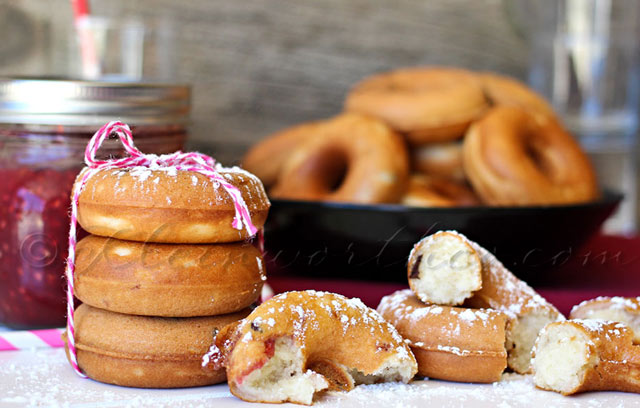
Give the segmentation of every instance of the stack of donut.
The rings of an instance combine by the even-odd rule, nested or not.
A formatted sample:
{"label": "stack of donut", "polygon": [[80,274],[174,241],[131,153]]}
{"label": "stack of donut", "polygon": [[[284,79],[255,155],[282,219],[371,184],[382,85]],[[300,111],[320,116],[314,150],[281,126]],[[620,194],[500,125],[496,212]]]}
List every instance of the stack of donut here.
{"label": "stack of donut", "polygon": [[[202,370],[201,361],[218,329],[249,315],[249,306],[259,298],[265,277],[261,252],[248,241],[248,231],[235,229],[231,224],[235,213],[234,202],[224,188],[204,175],[169,167],[157,168],[131,167],[100,170],[88,179],[79,196],[77,221],[90,235],[78,242],[76,250],[75,295],[84,303],[75,311],[75,342],[79,367],[89,377],[102,382],[134,387],[171,388],[214,384],[225,380],[224,370]],[[253,224],[259,229],[264,225],[270,205],[260,179],[238,168],[220,169],[220,175],[239,190],[247,206]]]}
{"label": "stack of donut", "polygon": [[499,381],[506,366],[518,373],[530,373],[532,351],[537,335],[546,324],[564,319],[558,310],[510,272],[488,251],[455,231],[442,231],[423,239],[414,246],[408,261],[408,281],[411,289],[401,290],[383,298],[378,307],[378,312],[395,327],[409,343],[418,363],[418,373],[428,377],[453,381],[485,383]]}
{"label": "stack of donut", "polygon": [[251,149],[244,158],[243,166],[261,178],[273,198],[368,203],[401,203],[406,205],[431,207],[487,205],[501,206],[566,204],[595,200],[599,194],[593,169],[587,157],[573,138],[562,126],[548,103],[521,83],[507,77],[452,68],[425,67],[403,69],[371,76],[358,83],[348,94],[345,103],[345,112],[332,119],[299,125],[271,135]]}

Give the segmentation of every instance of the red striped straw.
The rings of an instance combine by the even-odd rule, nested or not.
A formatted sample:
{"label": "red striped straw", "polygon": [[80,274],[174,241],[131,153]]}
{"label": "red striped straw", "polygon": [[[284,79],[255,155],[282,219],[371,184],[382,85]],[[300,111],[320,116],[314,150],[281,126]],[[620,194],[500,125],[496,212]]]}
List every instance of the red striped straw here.
{"label": "red striped straw", "polygon": [[75,19],[89,15],[89,11],[90,11],[89,7],[88,0],[71,0],[73,10]]}
{"label": "red striped straw", "polygon": [[64,346],[61,336],[63,329],[55,329],[33,330],[0,332],[0,351],[7,351],[26,350],[40,348],[55,348]]}
{"label": "red striped straw", "polygon": [[[87,167],[80,172],[79,181],[75,183],[72,194],[71,207],[71,218],[69,234],[69,249],[65,274],[67,281],[67,331],[68,345],[71,365],[79,376],[86,377],[78,366],[75,340],[74,309],[74,281],[78,202],[80,194],[89,179],[99,171],[105,169],[121,169],[139,166],[146,167],[174,167],[180,171],[188,171],[203,174],[213,181],[214,186],[221,185],[234,201],[235,215],[231,225],[238,230],[245,228],[251,237],[255,236],[259,232],[251,220],[250,213],[239,189],[228,182],[219,172],[224,169],[209,156],[195,152],[184,153],[179,151],[171,154],[161,155],[144,154],[135,147],[131,131],[126,124],[119,122],[111,122],[101,127],[92,137],[85,150],[85,162]],[[96,154],[102,143],[111,136],[117,136],[120,140],[129,156],[123,158],[106,160],[96,160]],[[258,234],[258,245],[263,249],[262,234]]]}
{"label": "red striped straw", "polygon": [[71,0],[74,17],[75,29],[78,36],[78,42],[80,50],[82,69],[82,73],[84,77],[95,79],[99,76],[100,72],[98,58],[95,43],[94,34],[89,26],[90,10],[88,0]]}

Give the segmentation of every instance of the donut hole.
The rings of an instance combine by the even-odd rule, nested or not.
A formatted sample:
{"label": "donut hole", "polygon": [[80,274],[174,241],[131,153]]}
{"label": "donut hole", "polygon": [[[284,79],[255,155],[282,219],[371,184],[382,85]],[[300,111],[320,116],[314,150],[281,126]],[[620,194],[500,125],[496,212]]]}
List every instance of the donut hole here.
{"label": "donut hole", "polygon": [[432,186],[433,190],[438,194],[443,196],[446,198],[450,199],[454,199],[456,198],[452,191],[446,187],[443,183],[433,183]]}
{"label": "donut hole", "polygon": [[486,101],[488,106],[491,107],[497,106],[498,104],[493,95],[485,89],[482,89],[482,91],[484,98]]}
{"label": "donut hole", "polygon": [[541,135],[533,130],[529,130],[524,137],[524,152],[526,156],[532,163],[535,168],[548,178],[553,178],[555,174],[553,170],[552,163],[549,156],[549,146],[542,141]]}
{"label": "donut hole", "polygon": [[345,180],[349,169],[349,159],[347,155],[343,150],[334,148],[327,148],[320,151],[309,159],[305,175],[308,179],[315,180],[320,184],[319,188],[328,193],[332,193],[337,191],[341,187]]}

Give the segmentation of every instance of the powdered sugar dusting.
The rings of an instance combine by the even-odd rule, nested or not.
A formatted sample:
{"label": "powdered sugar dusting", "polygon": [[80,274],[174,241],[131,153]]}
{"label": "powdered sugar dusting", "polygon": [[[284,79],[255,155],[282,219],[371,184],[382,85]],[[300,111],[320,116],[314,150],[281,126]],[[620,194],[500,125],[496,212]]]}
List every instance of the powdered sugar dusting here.
{"label": "powdered sugar dusting", "polygon": [[[320,291],[309,290],[298,292],[289,292],[275,296],[255,309],[237,328],[240,338],[233,351],[242,349],[242,344],[248,345],[255,341],[260,342],[290,333],[301,350],[306,348],[308,336],[321,337],[337,329],[347,338],[358,338],[360,348],[370,349],[371,358],[383,364],[392,357],[399,364],[409,366],[407,372],[411,372],[411,367],[417,370],[415,360],[408,347],[395,328],[383,319],[376,311],[369,308],[356,298],[350,299],[340,295]],[[335,346],[340,348],[340,342],[336,342]],[[270,330],[275,327],[275,331]]]}
{"label": "powdered sugar dusting", "polygon": [[630,331],[629,327],[622,323],[604,320],[594,319],[573,319],[569,321],[578,324],[585,328],[602,336],[609,341],[613,341],[614,338],[620,338],[625,333]]}
{"label": "powdered sugar dusting", "polygon": [[[176,166],[162,166],[153,160],[148,166],[135,166],[118,169],[107,168],[96,173],[91,191],[93,195],[90,199],[95,199],[96,189],[100,184],[102,180],[115,177],[113,181],[113,197],[114,201],[123,200],[129,200],[145,202],[151,200],[154,204],[159,201],[169,207],[197,209],[233,204],[240,197],[232,197],[227,190],[228,186],[223,190],[220,181]],[[228,168],[217,165],[215,168],[220,177],[236,189],[249,210],[263,210],[269,203],[261,181],[254,175],[236,167]],[[188,191],[178,187],[186,184],[198,190]],[[165,156],[147,155],[160,161]]]}
{"label": "powdered sugar dusting", "polygon": [[[62,348],[32,352],[3,352],[0,358],[0,382],[2,389],[0,396],[0,406],[10,408],[43,406],[52,407],[91,406],[146,408],[156,407],[203,408],[218,406],[236,408],[259,406],[241,401],[230,394],[227,384],[184,389],[164,390],[120,387],[77,378],[69,367]],[[434,380],[416,381],[409,384],[391,383],[360,385],[350,392],[331,392],[319,396],[313,407],[350,408],[388,407],[395,408],[456,407],[470,407],[525,408],[536,407],[581,408],[618,408],[637,405],[638,394],[611,392],[594,392],[572,397],[565,397],[556,393],[535,389],[531,375],[504,374],[500,382],[489,384],[468,384]]]}
{"label": "powdered sugar dusting", "polygon": [[350,392],[330,392],[313,405],[316,407],[359,408],[379,407],[400,408],[449,407],[485,407],[508,408],[548,407],[561,408],[618,408],[637,403],[637,395],[618,393],[591,393],[581,396],[568,398],[556,393],[536,389],[531,375],[510,374],[503,374],[501,381],[491,384],[468,384],[433,380],[423,381],[415,381],[410,384],[392,383],[361,385]]}
{"label": "powdered sugar dusting", "polygon": [[[414,293],[409,289],[404,289],[384,297],[381,301],[378,310],[384,315],[391,314],[395,315],[397,319],[407,319],[413,322],[417,322],[431,315],[444,315],[453,316],[455,321],[457,321],[461,324],[471,325],[478,321],[485,326],[494,323],[490,322],[492,313],[494,315],[498,312],[484,309],[472,309],[455,307],[432,305],[424,305],[417,307],[404,304],[407,300],[414,297]],[[456,331],[456,326],[451,326],[452,331]]]}
{"label": "powdered sugar dusting", "polygon": [[573,321],[581,325],[589,330],[591,330],[597,332],[604,331],[605,327],[609,322],[604,320],[590,319],[574,319]]}
{"label": "powdered sugar dusting", "polygon": [[[148,166],[136,166],[128,168],[124,171],[121,170],[116,174],[120,177],[127,173],[139,183],[143,183],[157,172],[162,172],[171,177],[176,177],[178,173],[178,169],[174,166],[164,166],[159,164],[158,160],[163,160],[168,155],[152,155],[150,154],[146,156],[156,159]],[[157,177],[153,182],[157,184]]]}
{"label": "powdered sugar dusting", "polygon": [[2,352],[0,356],[0,406],[4,408],[43,407],[59,408],[70,407],[95,407],[99,406],[125,408],[175,407],[179,408],[216,406],[221,398],[228,402],[232,398],[226,384],[215,387],[206,387],[166,391],[154,389],[141,389],[115,386],[77,377],[69,366],[63,348],[36,351]]}
{"label": "powdered sugar dusting", "polygon": [[598,298],[583,301],[571,309],[571,314],[583,313],[587,313],[591,310],[609,309],[612,310],[624,310],[636,313],[640,312],[640,297],[632,298],[627,298],[618,296],[610,297],[599,296]]}
{"label": "powdered sugar dusting", "polygon": [[632,298],[626,298],[618,296],[616,296],[611,298],[611,301],[613,304],[625,307],[636,310],[640,308],[638,302],[640,302],[640,297]]}
{"label": "powdered sugar dusting", "polygon": [[488,317],[486,313],[482,312],[479,314],[470,309],[466,309],[459,314],[459,318],[467,322],[472,322],[478,318],[484,320]]}
{"label": "powdered sugar dusting", "polygon": [[483,351],[481,350],[472,351],[470,350],[461,349],[458,347],[453,346],[437,345],[437,350],[446,352],[460,356],[466,356],[474,354],[483,354]]}
{"label": "powdered sugar dusting", "polygon": [[469,241],[469,243],[480,256],[483,267],[483,288],[478,291],[474,299],[485,299],[480,303],[487,303],[482,307],[490,307],[504,312],[515,318],[531,311],[545,311],[556,320],[565,320],[557,309],[542,297],[532,288],[523,281],[515,277],[495,256],[475,242]]}
{"label": "powdered sugar dusting", "polygon": [[430,308],[430,313],[435,314],[439,314],[443,312],[443,308],[438,306],[435,306]]}
{"label": "powdered sugar dusting", "polygon": [[[383,298],[378,307],[378,311],[392,323],[396,325],[400,333],[406,337],[412,347],[430,351],[437,351],[460,356],[477,355],[506,356],[504,331],[507,317],[499,311],[480,309],[467,309],[458,307],[427,305],[421,303],[410,289],[397,291]],[[469,340],[476,336],[486,336],[482,343]]]}
{"label": "powdered sugar dusting", "polygon": [[222,357],[222,353],[215,343],[210,347],[207,353],[203,356],[201,365],[204,367],[209,366],[207,365],[212,364],[215,366],[220,365]]}

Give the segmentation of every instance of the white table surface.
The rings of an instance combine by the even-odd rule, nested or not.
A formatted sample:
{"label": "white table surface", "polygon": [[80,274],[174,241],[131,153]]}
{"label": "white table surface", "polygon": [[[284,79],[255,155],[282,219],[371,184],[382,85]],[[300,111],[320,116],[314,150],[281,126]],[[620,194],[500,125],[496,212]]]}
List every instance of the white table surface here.
{"label": "white table surface", "polygon": [[[293,404],[278,405],[246,403],[232,396],[226,384],[188,389],[158,390],[136,389],[109,385],[77,377],[68,364],[62,349],[41,349],[30,351],[14,351],[0,352],[0,407],[6,408],[31,406],[46,407],[185,407],[243,408],[260,406],[275,407],[301,407]],[[530,376],[506,374],[501,382],[487,385],[478,385],[431,380],[417,381],[410,384],[384,384],[358,387],[349,393],[327,393],[317,400],[315,407],[420,407],[494,407],[498,408],[517,407],[603,407],[608,408],[634,406],[640,407],[640,395],[611,392],[589,393],[571,397],[564,397],[558,394],[535,389]]]}

